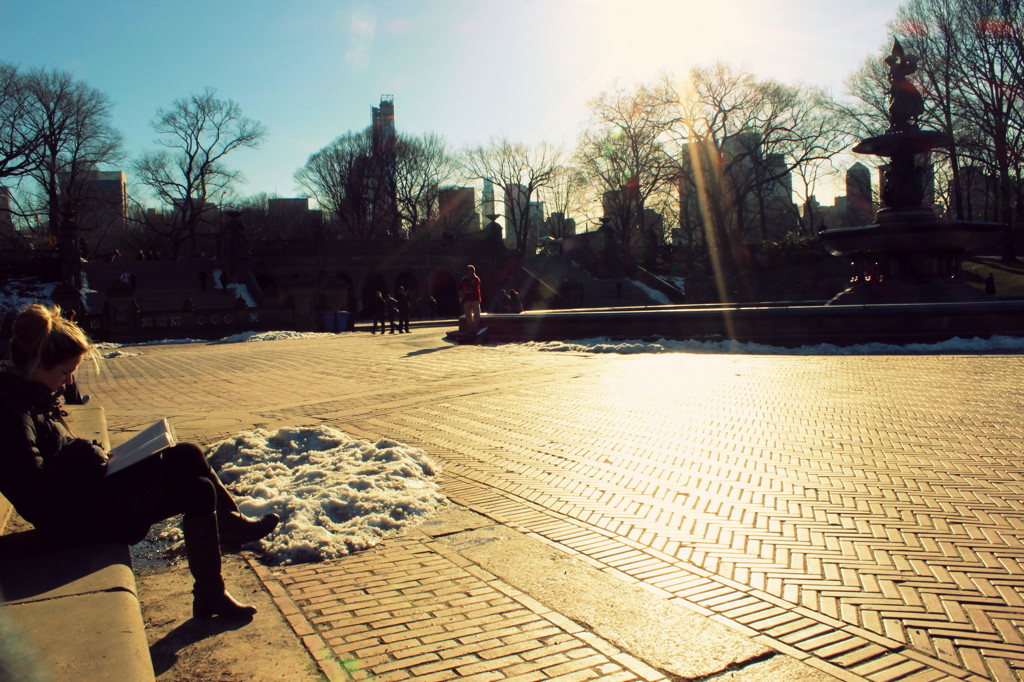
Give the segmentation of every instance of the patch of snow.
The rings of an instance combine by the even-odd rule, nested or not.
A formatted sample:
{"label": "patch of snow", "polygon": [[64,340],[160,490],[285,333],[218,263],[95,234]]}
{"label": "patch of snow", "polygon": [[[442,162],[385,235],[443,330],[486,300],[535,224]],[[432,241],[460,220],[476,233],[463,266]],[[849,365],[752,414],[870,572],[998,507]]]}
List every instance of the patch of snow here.
{"label": "patch of snow", "polygon": [[955,337],[941,342],[931,343],[890,344],[872,343],[843,346],[824,343],[791,348],[733,341],[668,340],[663,338],[652,341],[611,339],[607,337],[599,337],[569,341],[529,342],[494,347],[530,348],[540,351],[634,354],[643,353],[715,353],[793,355],[868,355],[1014,352],[1024,352],[1024,338],[995,335],[988,339]]}
{"label": "patch of snow", "polygon": [[15,278],[6,280],[0,293],[0,317],[7,313],[17,313],[25,307],[34,303],[43,303],[48,305],[52,303],[52,295],[58,284],[54,282],[42,282],[37,278]]}
{"label": "patch of snow", "polygon": [[[258,543],[263,557],[268,563],[285,564],[329,560],[368,548],[440,509],[447,503],[437,484],[438,467],[420,449],[384,438],[374,443],[352,437],[329,426],[282,429],[272,432],[260,429],[235,435],[210,447],[209,461],[234,496],[242,513],[255,518],[271,512],[280,515],[281,522],[275,531]],[[167,541],[181,541],[176,522],[167,521],[159,529],[160,539]]]}
{"label": "patch of snow", "polygon": [[209,341],[204,339],[184,338],[180,339],[167,339],[129,343],[100,342],[93,344],[93,348],[100,350],[110,350],[125,347],[181,344],[200,343],[209,343]]}
{"label": "patch of snow", "polygon": [[282,331],[244,332],[213,341],[202,339],[187,338],[179,339],[168,339],[120,344],[111,342],[101,342],[93,345],[98,350],[111,350],[126,347],[158,345],[186,344],[195,343],[216,343],[220,344],[233,343],[271,341],[289,339],[315,338],[322,337],[337,337],[338,333],[326,332],[302,332],[283,330]]}
{"label": "patch of snow", "polygon": [[228,284],[226,289],[230,289],[237,297],[243,298],[248,308],[256,308],[256,303],[248,291],[247,285],[243,284]]}
{"label": "patch of snow", "polygon": [[675,287],[681,292],[685,294],[686,289],[685,286],[685,278],[682,277],[664,276],[661,278]]}
{"label": "patch of snow", "polygon": [[105,359],[110,359],[122,357],[132,357],[144,354],[128,352],[117,350],[111,352],[103,354],[102,357]]}
{"label": "patch of snow", "polygon": [[634,280],[630,280],[630,284],[639,289],[647,296],[658,304],[667,305],[671,303],[667,295],[648,286],[640,282]]}
{"label": "patch of snow", "polygon": [[335,337],[339,335],[332,332],[306,332],[284,331],[267,331],[265,332],[247,332],[241,333],[220,339],[215,343],[230,343],[253,342],[269,341],[287,339],[327,337]]}

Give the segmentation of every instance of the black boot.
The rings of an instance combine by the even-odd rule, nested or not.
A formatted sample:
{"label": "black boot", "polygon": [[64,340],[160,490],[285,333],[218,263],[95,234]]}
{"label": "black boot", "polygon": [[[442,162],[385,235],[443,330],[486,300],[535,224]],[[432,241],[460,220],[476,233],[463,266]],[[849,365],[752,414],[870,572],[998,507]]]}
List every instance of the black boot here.
{"label": "black boot", "polygon": [[272,532],[281,520],[275,513],[268,514],[259,519],[253,519],[245,516],[238,511],[224,513],[218,513],[218,521],[220,533],[220,543],[223,550],[234,552],[239,550],[242,545],[259,540]]}
{"label": "black boot", "polygon": [[226,590],[221,574],[221,558],[216,515],[212,513],[203,515],[185,515],[182,524],[184,533],[186,554],[190,571],[194,579],[193,619],[207,619],[217,616],[228,619],[243,620],[251,619],[257,611],[255,607],[237,602]]}
{"label": "black boot", "polygon": [[242,514],[230,493],[216,474],[211,468],[208,474],[214,486],[216,497],[216,512],[221,546],[224,551],[238,551],[244,544],[258,540],[264,537],[274,530],[278,524],[280,519],[276,514],[268,514],[259,519],[253,519]]}

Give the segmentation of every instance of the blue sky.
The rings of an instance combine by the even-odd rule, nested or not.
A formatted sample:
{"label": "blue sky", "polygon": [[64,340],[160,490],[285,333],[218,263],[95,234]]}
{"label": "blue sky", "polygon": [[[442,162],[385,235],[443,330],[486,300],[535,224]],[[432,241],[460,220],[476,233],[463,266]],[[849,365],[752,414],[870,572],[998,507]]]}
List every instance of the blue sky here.
{"label": "blue sky", "polygon": [[571,146],[587,117],[587,102],[603,90],[722,61],[766,77],[827,87],[840,95],[844,78],[886,43],[886,27],[900,3],[895,0],[860,0],[853,11],[848,3],[783,0],[376,0],[0,0],[0,60],[25,68],[42,67],[66,70],[111,97],[114,125],[124,134],[131,157],[155,147],[150,123],[158,108],[210,86],[269,128],[263,147],[229,156],[229,165],[247,175],[242,194],[297,195],[292,175],[315,152],[343,133],[364,128],[382,94],[394,94],[398,131],[412,134],[439,132],[455,147],[484,144],[495,135],[529,143],[544,141]]}

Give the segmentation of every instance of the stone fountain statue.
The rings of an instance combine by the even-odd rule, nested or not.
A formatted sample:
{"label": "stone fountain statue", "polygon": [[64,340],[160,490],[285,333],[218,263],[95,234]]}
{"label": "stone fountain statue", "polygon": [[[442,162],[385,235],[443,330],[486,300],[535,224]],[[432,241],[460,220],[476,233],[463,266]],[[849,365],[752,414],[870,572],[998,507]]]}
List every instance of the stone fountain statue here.
{"label": "stone fountain statue", "polygon": [[918,59],[915,55],[907,55],[897,38],[894,43],[891,54],[884,60],[890,69],[889,105],[890,132],[917,130],[917,120],[924,111],[923,100],[918,90],[907,77],[916,71]]}
{"label": "stone fountain statue", "polygon": [[931,177],[930,155],[933,150],[950,146],[953,139],[945,133],[920,129],[918,120],[925,110],[921,94],[908,78],[916,70],[918,58],[905,52],[899,41],[895,39],[891,54],[884,59],[889,68],[889,128],[881,135],[863,140],[853,148],[853,152],[885,157],[891,160],[882,169],[880,194],[881,206],[872,225],[826,230],[820,236],[832,253],[850,258],[856,270],[849,288],[832,299],[831,304],[892,303],[973,300],[985,295],[963,282],[959,263],[966,254],[989,243],[1002,226],[994,223],[970,223],[940,219],[934,206],[925,204]]}

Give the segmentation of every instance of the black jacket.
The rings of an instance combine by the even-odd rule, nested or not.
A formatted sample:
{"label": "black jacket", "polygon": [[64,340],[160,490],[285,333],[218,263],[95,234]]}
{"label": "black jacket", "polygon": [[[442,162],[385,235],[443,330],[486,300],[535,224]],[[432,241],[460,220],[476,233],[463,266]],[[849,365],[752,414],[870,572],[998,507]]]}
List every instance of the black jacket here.
{"label": "black jacket", "polygon": [[74,507],[88,499],[88,493],[105,473],[106,454],[100,447],[89,441],[74,437],[63,422],[57,397],[42,384],[20,377],[9,366],[0,371],[0,491],[26,520],[41,529],[54,528],[65,523],[75,511]]}

